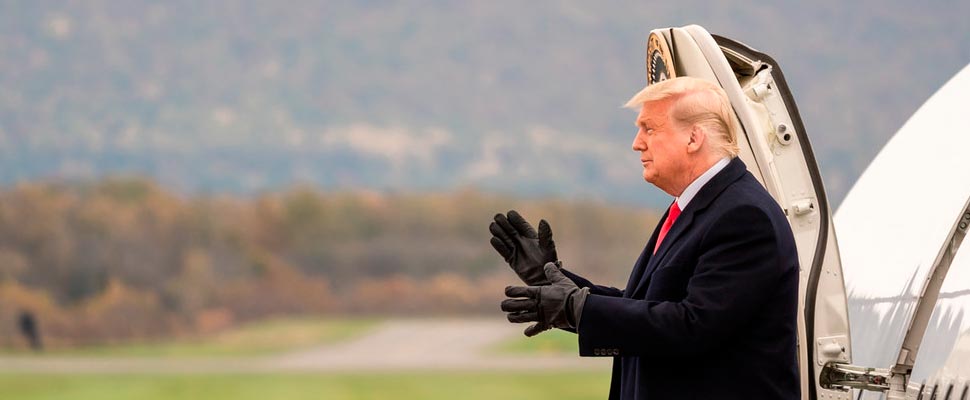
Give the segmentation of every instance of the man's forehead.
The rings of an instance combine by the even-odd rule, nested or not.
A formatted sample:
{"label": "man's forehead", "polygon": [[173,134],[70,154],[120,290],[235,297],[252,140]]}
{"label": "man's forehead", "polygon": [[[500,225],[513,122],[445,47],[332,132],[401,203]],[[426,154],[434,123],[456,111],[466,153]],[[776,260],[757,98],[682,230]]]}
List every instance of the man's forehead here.
{"label": "man's forehead", "polygon": [[646,102],[642,105],[636,121],[637,124],[648,123],[664,123],[667,119],[667,110],[670,102],[665,101],[649,101],[651,102]]}

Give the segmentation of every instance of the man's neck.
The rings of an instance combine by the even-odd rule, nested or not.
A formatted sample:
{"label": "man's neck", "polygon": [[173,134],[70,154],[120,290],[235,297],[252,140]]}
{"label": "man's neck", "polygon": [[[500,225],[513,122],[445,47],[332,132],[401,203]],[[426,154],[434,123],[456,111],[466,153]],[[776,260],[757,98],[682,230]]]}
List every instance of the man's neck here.
{"label": "man's neck", "polygon": [[687,187],[722,159],[722,157],[718,155],[712,155],[698,160],[687,169],[684,180],[676,193],[669,193],[675,197],[679,197]]}
{"label": "man's neck", "polygon": [[691,181],[676,199],[678,205],[681,209],[685,209],[690,202],[711,179],[727,166],[730,161],[730,157],[723,157],[713,163]]}

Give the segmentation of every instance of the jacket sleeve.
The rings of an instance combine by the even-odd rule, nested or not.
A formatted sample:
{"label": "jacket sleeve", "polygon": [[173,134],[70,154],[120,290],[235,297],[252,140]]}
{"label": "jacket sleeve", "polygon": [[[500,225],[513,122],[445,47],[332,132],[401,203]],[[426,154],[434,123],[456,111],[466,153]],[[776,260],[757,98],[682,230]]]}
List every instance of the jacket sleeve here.
{"label": "jacket sleeve", "polygon": [[569,271],[563,268],[560,268],[564,275],[574,282],[574,283],[581,288],[590,288],[590,294],[594,294],[611,297],[622,297],[623,291],[614,287],[603,286],[594,284],[588,280]]}
{"label": "jacket sleeve", "polygon": [[586,299],[578,331],[581,356],[604,355],[655,357],[679,357],[703,354],[729,336],[757,314],[761,303],[773,292],[788,265],[780,265],[791,258],[781,256],[772,222],[767,212],[754,206],[740,206],[726,212],[703,234],[699,248],[697,264],[686,288],[686,297],[679,302],[641,300],[592,294]]}

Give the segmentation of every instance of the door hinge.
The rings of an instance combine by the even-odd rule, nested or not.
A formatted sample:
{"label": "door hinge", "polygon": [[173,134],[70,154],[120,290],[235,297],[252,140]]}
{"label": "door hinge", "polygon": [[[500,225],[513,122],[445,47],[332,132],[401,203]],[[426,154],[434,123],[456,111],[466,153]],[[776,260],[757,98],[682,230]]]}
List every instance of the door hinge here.
{"label": "door hinge", "polygon": [[820,383],[823,388],[830,389],[839,389],[843,390],[854,389],[859,389],[871,391],[885,392],[890,389],[890,385],[889,380],[893,373],[888,369],[880,368],[862,367],[853,365],[837,363],[828,363],[823,368],[820,378]]}

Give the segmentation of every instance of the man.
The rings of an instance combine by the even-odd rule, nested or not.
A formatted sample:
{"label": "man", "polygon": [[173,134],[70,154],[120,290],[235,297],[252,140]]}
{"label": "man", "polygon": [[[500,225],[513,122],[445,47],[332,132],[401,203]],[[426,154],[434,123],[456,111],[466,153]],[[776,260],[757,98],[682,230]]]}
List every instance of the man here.
{"label": "man", "polygon": [[32,350],[37,351],[42,351],[42,344],[37,322],[32,311],[22,310],[19,319],[19,324],[22,335],[24,336]]}
{"label": "man", "polygon": [[534,322],[525,332],[530,336],[554,327],[578,333],[580,355],[614,357],[610,399],[799,399],[799,381],[796,350],[796,321],[798,274],[796,249],[790,227],[780,207],[737,158],[736,120],[726,93],[716,85],[698,78],[680,77],[649,85],[628,102],[627,107],[640,109],[633,149],[640,153],[644,179],[675,198],[645,246],[624,290],[597,285],[560,267],[548,222],[540,222],[538,233],[517,213],[498,214],[490,227],[494,247],[530,287],[508,287],[502,307],[511,322]]}

